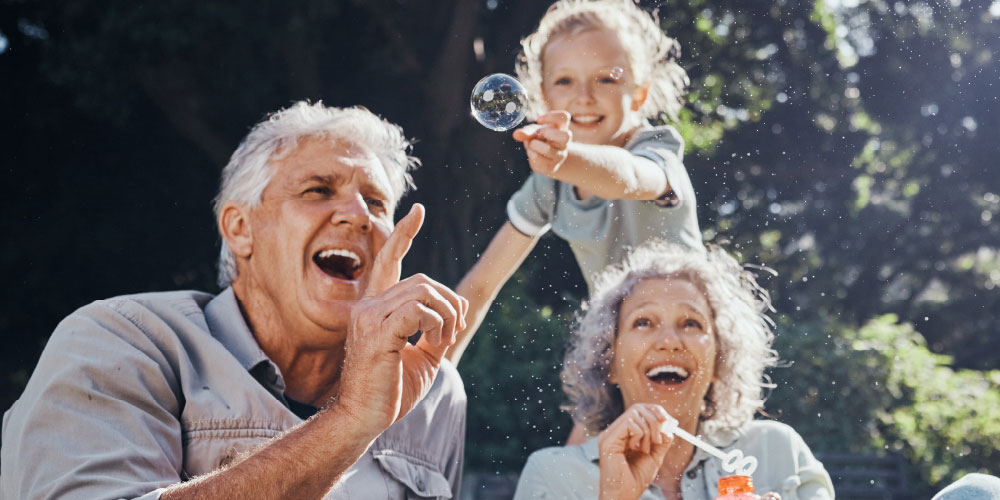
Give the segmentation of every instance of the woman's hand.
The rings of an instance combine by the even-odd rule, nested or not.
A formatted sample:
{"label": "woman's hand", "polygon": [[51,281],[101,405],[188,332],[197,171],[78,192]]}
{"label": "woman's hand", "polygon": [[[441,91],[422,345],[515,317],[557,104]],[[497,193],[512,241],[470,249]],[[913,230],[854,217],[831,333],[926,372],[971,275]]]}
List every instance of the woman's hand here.
{"label": "woman's hand", "polygon": [[630,407],[598,436],[600,479],[600,500],[637,500],[655,478],[673,439],[672,429],[678,424],[661,406],[655,404],[637,403]]}

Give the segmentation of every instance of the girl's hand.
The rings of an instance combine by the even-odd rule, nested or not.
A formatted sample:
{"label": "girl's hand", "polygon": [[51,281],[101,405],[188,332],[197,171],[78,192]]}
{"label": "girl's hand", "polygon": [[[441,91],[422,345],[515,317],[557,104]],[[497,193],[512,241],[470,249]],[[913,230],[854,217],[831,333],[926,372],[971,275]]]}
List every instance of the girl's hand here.
{"label": "girl's hand", "polygon": [[553,111],[540,116],[536,124],[528,125],[515,131],[513,135],[514,139],[524,143],[529,161],[532,170],[548,177],[552,177],[567,158],[567,148],[572,139],[572,133],[568,128],[570,120],[570,114],[565,111]]}

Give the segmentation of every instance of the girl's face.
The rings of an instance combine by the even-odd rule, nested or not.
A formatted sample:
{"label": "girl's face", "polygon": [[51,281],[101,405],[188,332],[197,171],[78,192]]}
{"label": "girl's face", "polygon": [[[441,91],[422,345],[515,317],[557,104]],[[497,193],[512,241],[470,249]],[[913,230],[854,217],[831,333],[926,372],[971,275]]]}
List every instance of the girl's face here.
{"label": "girl's face", "polygon": [[704,398],[715,377],[717,342],[713,317],[709,303],[700,289],[685,278],[651,278],[641,281],[623,302],[619,313],[618,330],[609,380],[620,388],[626,409],[636,403],[658,403],[684,427],[691,429],[696,426]]}
{"label": "girl's face", "polygon": [[582,143],[624,146],[631,131],[642,122],[637,110],[644,100],[647,86],[637,85],[626,52],[615,32],[605,29],[592,29],[573,34],[555,36],[548,41],[542,53],[542,94],[548,111],[565,110],[571,114],[570,128],[574,140]]}

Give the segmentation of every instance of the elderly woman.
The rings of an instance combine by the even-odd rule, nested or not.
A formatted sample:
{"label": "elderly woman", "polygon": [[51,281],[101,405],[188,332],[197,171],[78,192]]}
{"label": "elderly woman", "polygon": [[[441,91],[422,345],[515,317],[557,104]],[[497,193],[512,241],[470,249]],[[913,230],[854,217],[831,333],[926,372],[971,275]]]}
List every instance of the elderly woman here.
{"label": "elderly woman", "polygon": [[723,250],[714,247],[705,254],[656,241],[634,250],[620,267],[610,268],[597,280],[594,296],[578,325],[563,367],[563,387],[571,403],[565,408],[593,437],[582,444],[544,449],[531,454],[520,478],[515,499],[669,499],[708,500],[717,496],[717,480],[726,475],[720,460],[663,430],[668,421],[726,451],[737,449],[758,458],[760,465],[752,476],[757,492],[778,492],[784,500],[833,499],[834,491],[828,474],[794,429],[776,422],[753,420],[753,414],[763,406],[764,369],[775,365],[776,353],[770,348],[773,338],[765,312],[770,306],[768,296],[758,288],[754,278]]}

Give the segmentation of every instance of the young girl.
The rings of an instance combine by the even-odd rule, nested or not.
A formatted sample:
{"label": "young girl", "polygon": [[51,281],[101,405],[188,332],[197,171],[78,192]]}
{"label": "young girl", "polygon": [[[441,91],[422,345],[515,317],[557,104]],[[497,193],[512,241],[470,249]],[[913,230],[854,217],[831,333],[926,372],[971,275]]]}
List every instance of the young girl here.
{"label": "young girl", "polygon": [[652,127],[647,120],[665,116],[676,120],[689,78],[676,61],[680,46],[662,32],[655,19],[628,0],[560,0],[547,11],[535,32],[523,40],[516,71],[529,94],[528,117],[538,121],[514,132],[513,138],[524,143],[532,173],[507,204],[508,221],[499,230],[480,259],[458,285],[457,292],[471,301],[465,328],[447,355],[456,365],[500,289],[548,229],[569,243],[590,289],[594,274],[621,260],[628,250],[650,239],[661,239],[703,250],[696,214],[694,191],[682,162],[683,140],[672,126]]}

